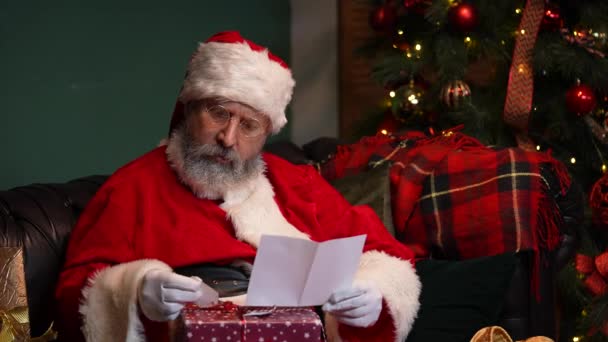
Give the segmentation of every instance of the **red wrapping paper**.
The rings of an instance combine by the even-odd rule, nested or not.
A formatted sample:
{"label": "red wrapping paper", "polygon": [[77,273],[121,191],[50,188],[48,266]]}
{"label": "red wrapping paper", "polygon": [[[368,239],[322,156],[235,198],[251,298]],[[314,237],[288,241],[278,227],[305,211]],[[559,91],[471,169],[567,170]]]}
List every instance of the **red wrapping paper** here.
{"label": "red wrapping paper", "polygon": [[[194,305],[188,305],[183,309],[179,319],[179,327],[175,335],[175,341],[201,341],[256,342],[262,341],[319,342],[325,341],[322,323],[318,315],[310,308],[280,308],[254,307],[240,307],[230,303],[224,303],[210,308],[201,308]],[[272,311],[269,315],[252,316],[246,315],[252,311]]]}

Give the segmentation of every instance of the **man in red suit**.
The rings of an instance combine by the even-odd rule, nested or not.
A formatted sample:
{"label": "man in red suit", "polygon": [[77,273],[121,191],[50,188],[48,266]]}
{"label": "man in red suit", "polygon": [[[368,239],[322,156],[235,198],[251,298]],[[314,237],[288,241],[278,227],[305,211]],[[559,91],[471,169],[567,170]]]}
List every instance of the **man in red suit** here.
{"label": "man in red suit", "polygon": [[363,234],[368,236],[352,287],[336,290],[323,307],[328,334],[333,340],[354,341],[402,341],[410,331],[419,307],[420,283],[412,264],[413,253],[391,237],[373,211],[368,206],[352,206],[311,167],[293,165],[275,156],[261,152],[267,136],[278,132],[287,122],[284,111],[290,100],[295,83],[286,64],[266,49],[242,37],[236,32],[222,32],[200,44],[192,58],[176,105],[166,146],[158,147],[116,171],[100,189],[82,214],[71,236],[65,263],[56,292],[61,319],[58,323],[61,337],[66,340],[119,341],[163,340],[167,335],[168,322],[176,318],[185,303],[198,301],[201,296],[201,279],[178,275],[173,270],[179,267],[200,264],[224,265],[253,262],[262,234],[271,234],[321,241]]}

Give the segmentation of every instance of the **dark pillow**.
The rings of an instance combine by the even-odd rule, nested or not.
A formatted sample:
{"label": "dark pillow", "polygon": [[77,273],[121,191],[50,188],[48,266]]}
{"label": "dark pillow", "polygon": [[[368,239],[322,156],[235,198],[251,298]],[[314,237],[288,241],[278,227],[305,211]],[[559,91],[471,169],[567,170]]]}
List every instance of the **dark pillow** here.
{"label": "dark pillow", "polygon": [[308,157],[312,160],[316,162],[323,162],[328,160],[332,156],[336,154],[338,146],[344,143],[340,140],[336,138],[328,137],[320,137],[309,142],[301,146]]}
{"label": "dark pillow", "polygon": [[301,164],[310,164],[311,162],[304,152],[304,150],[297,145],[291,142],[285,141],[279,141],[275,142],[269,143],[264,146],[264,151],[271,153],[280,157],[296,165]]}
{"label": "dark pillow", "polygon": [[479,329],[488,326],[497,325],[503,306],[505,295],[512,279],[516,263],[516,257],[513,252],[499,255],[461,261],[429,260],[424,260],[416,262],[416,269],[422,284],[422,291],[420,299],[421,306],[416,320],[406,342],[423,342],[433,341],[468,342]]}
{"label": "dark pillow", "polygon": [[395,232],[392,220],[389,172],[390,167],[390,163],[384,163],[372,169],[348,176],[333,180],[330,183],[344,196],[347,201],[353,205],[369,205],[376,213],[382,221],[389,232],[394,236]]}

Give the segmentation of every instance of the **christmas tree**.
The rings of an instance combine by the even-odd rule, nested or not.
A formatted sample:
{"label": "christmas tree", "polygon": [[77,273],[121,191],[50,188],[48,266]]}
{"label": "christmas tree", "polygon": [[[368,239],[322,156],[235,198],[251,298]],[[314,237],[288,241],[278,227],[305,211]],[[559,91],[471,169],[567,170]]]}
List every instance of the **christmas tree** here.
{"label": "christmas tree", "polygon": [[561,273],[562,341],[608,341],[608,172],[608,2],[601,0],[530,0],[526,1],[508,0],[482,1],[432,0],[372,1],[369,24],[376,34],[355,52],[368,59],[372,66],[371,77],[385,88],[386,94],[381,106],[361,124],[360,135],[391,134],[404,129],[422,130],[430,135],[461,125],[465,133],[488,145],[499,147],[517,146],[529,150],[548,151],[567,166],[573,179],[584,188],[589,200],[585,224],[580,229],[581,247],[576,259]]}

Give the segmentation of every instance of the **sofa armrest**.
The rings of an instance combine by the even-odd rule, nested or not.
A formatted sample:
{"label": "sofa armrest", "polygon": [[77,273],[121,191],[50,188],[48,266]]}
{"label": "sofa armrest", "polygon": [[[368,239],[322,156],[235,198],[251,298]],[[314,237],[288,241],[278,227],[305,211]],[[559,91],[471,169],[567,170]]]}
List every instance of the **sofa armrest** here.
{"label": "sofa armrest", "polygon": [[63,262],[68,239],[75,222],[89,200],[105,180],[106,176],[91,176],[60,184],[34,184],[0,192],[0,247],[15,246],[23,248],[24,264],[31,332],[32,336],[40,336],[47,330],[54,318],[54,290]]}

